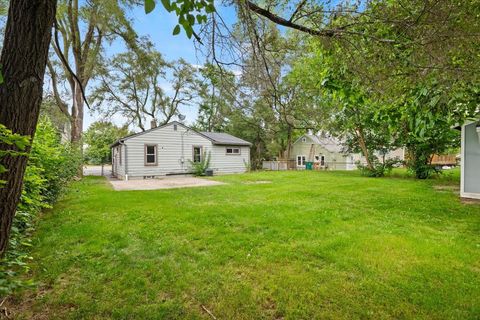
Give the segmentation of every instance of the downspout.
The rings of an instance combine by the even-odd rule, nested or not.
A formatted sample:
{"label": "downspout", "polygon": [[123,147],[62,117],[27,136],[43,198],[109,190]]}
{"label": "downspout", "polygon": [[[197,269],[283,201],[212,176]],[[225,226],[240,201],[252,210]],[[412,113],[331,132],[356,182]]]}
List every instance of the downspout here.
{"label": "downspout", "polygon": [[123,146],[124,146],[125,152],[124,160],[125,168],[125,181],[128,181],[128,166],[127,145],[122,141],[120,141],[119,144]]}

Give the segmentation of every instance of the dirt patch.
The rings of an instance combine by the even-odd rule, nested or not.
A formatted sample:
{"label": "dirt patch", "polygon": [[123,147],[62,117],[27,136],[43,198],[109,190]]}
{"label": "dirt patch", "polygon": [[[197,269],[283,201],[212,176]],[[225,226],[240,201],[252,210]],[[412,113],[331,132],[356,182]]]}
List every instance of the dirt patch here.
{"label": "dirt patch", "polygon": [[459,186],[455,185],[437,185],[432,187],[437,191],[444,192],[450,192],[459,193],[460,191],[460,190]]}
{"label": "dirt patch", "polygon": [[480,199],[465,198],[461,198],[461,203],[465,204],[476,205],[480,205]]}
{"label": "dirt patch", "polygon": [[176,188],[199,187],[222,185],[225,183],[206,179],[194,177],[167,177],[169,178],[153,179],[142,179],[125,181],[121,180],[115,180],[113,179],[109,180],[113,188],[118,191],[127,190],[146,190],[169,189]]}
{"label": "dirt patch", "polygon": [[262,180],[258,180],[256,181],[249,181],[243,183],[245,184],[249,184],[247,185],[254,184],[268,184],[272,183],[272,181]]}

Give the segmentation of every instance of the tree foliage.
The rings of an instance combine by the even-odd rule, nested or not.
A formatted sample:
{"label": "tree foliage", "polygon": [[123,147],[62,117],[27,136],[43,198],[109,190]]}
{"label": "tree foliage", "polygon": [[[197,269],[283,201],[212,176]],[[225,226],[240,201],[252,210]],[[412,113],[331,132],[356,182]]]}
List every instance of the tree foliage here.
{"label": "tree foliage", "polygon": [[[30,139],[27,137],[12,133],[12,131],[6,128],[4,125],[0,124],[0,144],[16,147],[3,150],[0,150],[0,160],[7,155],[11,156],[15,156],[24,155],[24,152],[30,144]],[[0,174],[9,170],[0,162]],[[5,185],[6,181],[0,180],[0,189]]]}
{"label": "tree foliage", "polygon": [[[40,211],[45,208],[49,208],[61,194],[62,191],[76,174],[78,165],[82,162],[76,149],[67,144],[60,144],[60,136],[51,121],[47,117],[42,117],[37,127],[35,139],[33,141],[24,180],[20,202],[13,221],[8,250],[0,263],[0,295],[3,296],[26,285],[32,284],[31,280],[24,280],[19,276],[29,270],[28,260],[32,259],[29,254],[29,249],[32,245],[31,236],[35,228],[35,220]],[[17,136],[15,139],[20,140],[23,146],[28,140]]]}
{"label": "tree foliage", "polygon": [[111,150],[110,146],[117,140],[129,134],[128,126],[119,127],[110,122],[104,121],[98,121],[91,124],[85,134],[84,138],[84,142],[86,146],[84,157],[86,162],[93,164],[103,164],[111,162]]}
{"label": "tree foliage", "polygon": [[[179,114],[180,106],[188,106],[194,99],[199,85],[196,69],[191,65],[182,59],[172,62],[165,61],[160,53],[154,49],[150,41],[145,41],[141,49],[131,50],[119,54],[104,62],[101,72],[98,76],[100,80],[100,84],[95,90],[92,96],[95,100],[95,108],[107,117],[117,114],[127,119],[127,125],[133,124],[143,131],[149,128],[150,123],[161,125],[170,121]],[[172,88],[167,92],[166,84]]]}

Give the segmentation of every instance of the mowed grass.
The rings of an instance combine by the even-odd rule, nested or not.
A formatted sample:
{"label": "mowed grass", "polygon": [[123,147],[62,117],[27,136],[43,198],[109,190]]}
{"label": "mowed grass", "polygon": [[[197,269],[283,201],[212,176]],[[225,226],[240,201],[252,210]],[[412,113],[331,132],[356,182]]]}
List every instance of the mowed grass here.
{"label": "mowed grass", "polygon": [[228,183],[222,186],[152,191],[113,191],[104,179],[90,177],[74,184],[66,197],[41,219],[35,240],[33,275],[39,287],[17,297],[16,316],[20,318],[83,319],[212,319],[264,319],[478,319],[480,315],[480,205],[462,204],[450,187],[437,187],[443,181],[419,181],[401,178],[364,178],[353,172],[261,172],[213,178]]}

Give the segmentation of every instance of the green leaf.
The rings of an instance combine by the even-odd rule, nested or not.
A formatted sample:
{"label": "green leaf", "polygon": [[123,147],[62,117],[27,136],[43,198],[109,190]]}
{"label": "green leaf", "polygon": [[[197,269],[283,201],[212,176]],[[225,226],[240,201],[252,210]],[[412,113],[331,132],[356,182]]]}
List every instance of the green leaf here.
{"label": "green leaf", "polygon": [[215,12],[215,8],[213,4],[214,3],[211,3],[207,5],[205,9],[205,11],[208,15],[208,13],[212,13]]}
{"label": "green leaf", "polygon": [[156,3],[155,5],[155,0],[146,0],[144,1],[145,13],[148,14],[154,10]]}
{"label": "green leaf", "polygon": [[176,25],[173,31],[173,35],[177,35],[179,34],[181,30],[179,25]]}
{"label": "green leaf", "polygon": [[187,17],[189,24],[193,26],[195,23],[195,17],[193,15],[189,14],[188,13]]}
{"label": "green leaf", "polygon": [[193,29],[190,25],[186,24],[188,25],[184,25],[184,28],[188,38],[190,39],[192,37],[193,33]]}
{"label": "green leaf", "polygon": [[161,0],[164,7],[168,12],[171,12],[172,10],[170,2],[170,0]]}

